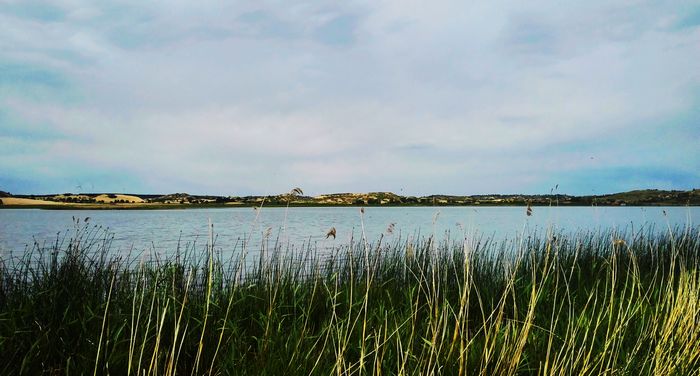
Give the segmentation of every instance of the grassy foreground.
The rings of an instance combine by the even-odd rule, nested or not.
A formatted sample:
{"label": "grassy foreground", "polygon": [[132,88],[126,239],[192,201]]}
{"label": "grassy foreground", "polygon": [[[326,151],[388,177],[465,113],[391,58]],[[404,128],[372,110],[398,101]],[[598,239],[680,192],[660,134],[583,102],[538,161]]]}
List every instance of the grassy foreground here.
{"label": "grassy foreground", "polygon": [[335,250],[331,256],[321,257],[311,248],[286,253],[280,246],[265,246],[256,263],[243,262],[246,251],[228,254],[214,246],[174,253],[172,257],[146,261],[110,252],[110,236],[93,226],[79,226],[69,238],[47,247],[36,246],[20,260],[4,260],[0,266],[0,375],[74,375],[329,374],[452,374],[456,375],[567,374],[700,375],[700,235],[697,228],[621,235],[616,233],[545,236],[515,242],[408,240],[378,241],[371,245],[361,240]]}

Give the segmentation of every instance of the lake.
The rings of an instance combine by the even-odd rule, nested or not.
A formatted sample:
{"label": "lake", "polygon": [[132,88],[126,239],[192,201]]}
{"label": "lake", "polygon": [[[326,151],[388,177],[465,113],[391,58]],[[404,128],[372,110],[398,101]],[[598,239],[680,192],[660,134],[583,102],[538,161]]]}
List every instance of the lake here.
{"label": "lake", "polygon": [[[178,242],[204,248],[208,237],[208,224],[211,219],[216,239],[216,248],[224,252],[240,250],[242,238],[250,239],[250,250],[259,249],[262,239],[279,239],[295,247],[310,245],[323,249],[347,243],[352,239],[361,239],[363,224],[367,238],[370,242],[378,240],[382,234],[388,241],[435,234],[439,239],[448,233],[452,239],[480,235],[497,239],[514,239],[522,234],[544,233],[550,228],[566,233],[603,231],[612,228],[629,233],[650,229],[664,231],[677,226],[696,226],[700,217],[700,207],[533,207],[532,216],[527,216],[525,207],[475,207],[366,207],[362,216],[359,207],[267,208],[226,208],[167,210],[60,210],[6,209],[0,210],[0,256],[21,255],[35,241],[41,244],[51,244],[75,228],[73,218],[90,218],[88,223],[105,229],[114,235],[112,250],[119,252],[127,251],[169,253],[176,249]],[[326,239],[326,232],[335,226],[337,237]]]}

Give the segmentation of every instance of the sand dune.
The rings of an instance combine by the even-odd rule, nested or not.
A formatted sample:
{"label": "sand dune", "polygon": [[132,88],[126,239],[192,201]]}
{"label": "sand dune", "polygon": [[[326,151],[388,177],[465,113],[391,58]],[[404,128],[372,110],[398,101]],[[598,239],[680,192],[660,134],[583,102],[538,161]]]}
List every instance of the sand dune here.
{"label": "sand dune", "polygon": [[[10,197],[0,198],[0,200],[4,206],[38,206],[51,205],[55,206],[59,205],[82,206],[93,206],[96,204],[101,204],[112,203],[116,201],[130,203],[144,204],[146,202],[139,197],[135,196],[118,194],[113,198],[111,198],[106,194],[95,197],[96,203],[80,203],[70,202],[52,201],[37,199]],[[72,196],[57,195],[58,199],[71,197],[69,198],[85,199],[89,198],[88,196],[70,195]]]}
{"label": "sand dune", "polygon": [[144,203],[145,201],[139,197],[135,196],[119,194],[116,194],[114,198],[110,198],[107,194],[103,194],[96,197],[95,196],[95,200],[99,203],[110,203],[116,201],[125,201],[131,203],[131,202],[138,203]]}
{"label": "sand dune", "polygon": [[65,203],[51,201],[23,198],[7,197],[0,199],[3,205],[11,206],[14,205],[61,205]]}

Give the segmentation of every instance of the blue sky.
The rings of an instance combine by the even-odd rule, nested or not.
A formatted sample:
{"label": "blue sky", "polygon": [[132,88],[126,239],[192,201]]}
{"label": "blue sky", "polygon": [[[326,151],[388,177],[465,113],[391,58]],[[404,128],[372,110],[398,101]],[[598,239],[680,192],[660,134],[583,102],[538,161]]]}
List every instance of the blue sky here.
{"label": "blue sky", "polygon": [[23,193],[128,191],[142,193],[278,194],[300,186],[308,194],[355,191],[392,191],[405,194],[547,193],[557,184],[561,193],[594,194],[645,188],[678,189],[700,188],[700,5],[695,1],[476,2],[368,1],[323,2],[105,1],[60,0],[51,2],[0,0],[0,190]]}

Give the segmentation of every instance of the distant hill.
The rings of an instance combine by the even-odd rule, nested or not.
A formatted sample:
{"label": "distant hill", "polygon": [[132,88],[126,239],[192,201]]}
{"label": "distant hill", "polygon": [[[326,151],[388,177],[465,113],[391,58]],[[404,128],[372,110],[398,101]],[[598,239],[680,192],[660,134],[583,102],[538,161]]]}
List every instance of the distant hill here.
{"label": "distant hill", "polygon": [[647,189],[601,195],[579,196],[560,194],[530,195],[518,194],[470,195],[462,196],[451,195],[403,196],[390,192],[348,193],[334,193],[315,196],[304,196],[300,190],[297,194],[287,193],[278,195],[258,196],[233,196],[191,195],[187,193],[177,193],[162,195],[150,194],[96,193],[75,194],[69,193],[45,195],[11,195],[7,192],[0,191],[0,197],[6,197],[3,203],[7,206],[33,206],[33,202],[44,207],[50,206],[54,203],[62,208],[78,207],[83,208],[153,208],[217,206],[381,206],[463,206],[484,205],[523,206],[521,205],[584,206],[596,205],[605,206],[700,205],[700,189],[686,191]]}
{"label": "distant hill", "polygon": [[[260,205],[277,206],[431,206],[504,205],[541,205],[580,206],[596,205],[609,206],[640,205],[700,205],[700,190],[686,191],[641,190],[602,195],[578,196],[558,194],[538,195],[506,194],[457,196],[453,195],[433,195],[420,197],[412,196],[401,196],[391,192],[347,193],[340,193],[324,194],[312,197],[308,196],[291,196],[287,194],[266,196],[229,196],[225,197],[209,196],[183,196],[179,198],[189,202],[202,201],[244,206]],[[159,201],[171,194],[154,200]]]}

